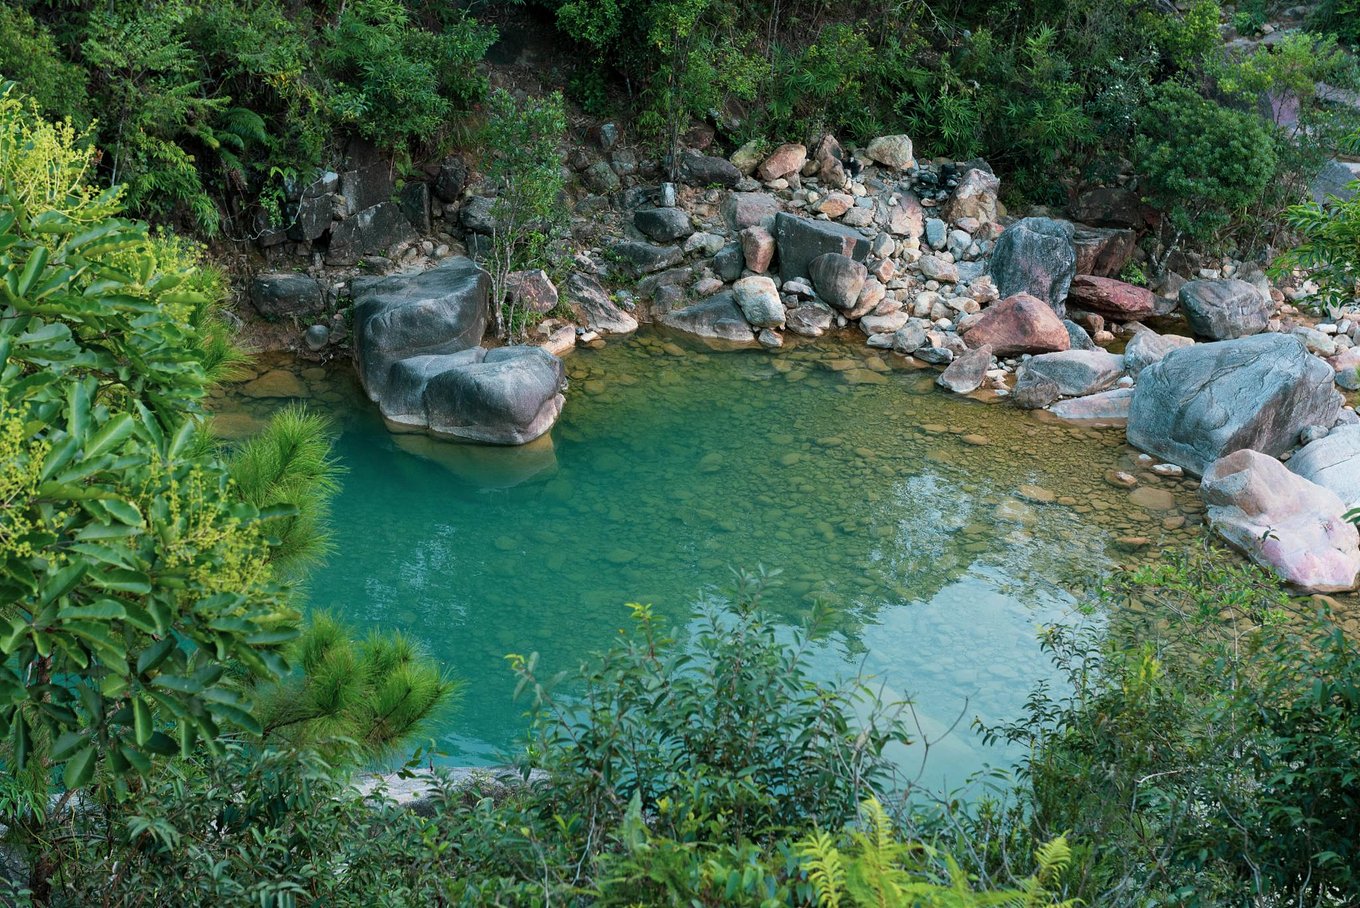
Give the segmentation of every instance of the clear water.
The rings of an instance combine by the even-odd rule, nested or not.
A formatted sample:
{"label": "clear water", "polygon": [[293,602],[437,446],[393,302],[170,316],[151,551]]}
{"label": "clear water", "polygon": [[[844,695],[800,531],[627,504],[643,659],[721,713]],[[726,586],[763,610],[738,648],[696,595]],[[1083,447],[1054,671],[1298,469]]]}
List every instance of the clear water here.
{"label": "clear water", "polygon": [[[571,384],[563,417],[548,440],[525,450],[456,447],[388,432],[345,371],[302,370],[310,395],[341,416],[340,458],[348,470],[334,513],[334,553],[307,582],[310,605],[338,613],[360,628],[400,629],[417,638],[466,685],[462,705],[434,730],[451,763],[496,762],[512,751],[524,721],[504,654],[539,652],[545,673],[569,668],[608,643],[629,620],[625,603],[640,600],[681,625],[701,592],[726,585],[734,567],[782,572],[765,601],[784,622],[798,623],[818,597],[835,608],[837,631],[817,653],[817,670],[830,678],[862,670],[875,676],[889,698],[911,698],[929,737],[956,728],[931,750],[925,777],[934,784],[955,784],[985,763],[1004,763],[1011,754],[985,750],[968,725],[1015,719],[1033,683],[1052,674],[1036,638],[1042,624],[1073,620],[1081,586],[1122,558],[1142,557],[1183,540],[1199,516],[1190,484],[1140,472],[1144,492],[1136,498],[1104,479],[1110,469],[1138,470],[1119,430],[1057,426],[992,401],[960,399],[932,387],[935,373],[849,343],[766,352],[711,353],[682,348],[671,338],[648,334],[568,357]],[[237,405],[228,428],[242,432],[276,400]]]}

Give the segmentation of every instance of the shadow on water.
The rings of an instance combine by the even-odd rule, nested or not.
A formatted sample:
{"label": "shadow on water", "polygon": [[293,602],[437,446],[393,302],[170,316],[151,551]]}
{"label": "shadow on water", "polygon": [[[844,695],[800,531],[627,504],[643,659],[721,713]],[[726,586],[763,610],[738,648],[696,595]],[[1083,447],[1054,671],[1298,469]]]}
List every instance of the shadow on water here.
{"label": "shadow on water", "polygon": [[[504,654],[539,651],[545,672],[568,669],[615,638],[627,620],[627,601],[646,602],[679,625],[698,596],[725,583],[733,566],[779,570],[782,580],[765,601],[782,622],[798,623],[820,599],[835,615],[834,634],[817,652],[817,670],[829,679],[865,669],[891,698],[910,698],[931,733],[959,726],[932,751],[929,783],[957,782],[987,761],[1004,762],[1014,755],[984,748],[968,729],[974,717],[990,725],[1016,718],[1034,681],[1053,677],[1035,637],[1042,624],[1075,620],[1082,587],[1105,568],[1188,540],[1202,513],[1189,481],[1162,478],[1136,466],[1119,430],[1047,425],[1016,409],[952,396],[932,388],[934,374],[854,345],[718,354],[683,348],[669,338],[647,333],[566,359],[571,383],[564,415],[550,438],[523,450],[457,447],[387,432],[347,373],[307,370],[309,391],[340,418],[339,455],[349,471],[334,508],[335,552],[308,582],[309,601],[360,626],[404,630],[467,682],[463,704],[437,733],[452,763],[502,760],[524,723]],[[1112,468],[1137,472],[1144,493],[1135,498],[1103,478]],[[256,402],[256,418],[272,404]]]}

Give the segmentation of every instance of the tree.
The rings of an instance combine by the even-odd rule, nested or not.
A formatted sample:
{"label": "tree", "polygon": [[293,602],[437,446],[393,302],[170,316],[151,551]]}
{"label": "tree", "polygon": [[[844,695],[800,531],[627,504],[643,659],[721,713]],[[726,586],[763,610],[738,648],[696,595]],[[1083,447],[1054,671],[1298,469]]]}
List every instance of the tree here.
{"label": "tree", "polygon": [[[225,359],[212,274],[200,269],[193,248],[120,217],[119,192],[90,186],[91,153],[84,134],[41,117],[7,84],[0,89],[0,555],[0,734],[7,744],[5,764],[32,780],[41,807],[52,770],[59,769],[68,792],[89,783],[100,769],[116,780],[148,771],[159,756],[191,753],[199,741],[213,751],[227,729],[259,730],[228,669],[259,678],[275,678],[288,668],[280,649],[296,635],[296,617],[272,571],[270,520],[293,513],[289,506],[260,510],[236,493],[226,464],[198,439],[203,424],[201,402],[212,365]],[[40,899],[47,867],[40,858],[33,870]],[[41,824],[42,809],[17,819]]]}
{"label": "tree", "polygon": [[561,199],[564,187],[559,146],[566,128],[561,92],[518,102],[502,88],[488,98],[488,117],[483,138],[489,157],[487,178],[496,193],[490,249],[484,259],[490,270],[498,336],[511,339],[517,332],[513,302],[507,299],[508,277],[513,271],[542,264],[547,258],[549,246],[565,215]]}

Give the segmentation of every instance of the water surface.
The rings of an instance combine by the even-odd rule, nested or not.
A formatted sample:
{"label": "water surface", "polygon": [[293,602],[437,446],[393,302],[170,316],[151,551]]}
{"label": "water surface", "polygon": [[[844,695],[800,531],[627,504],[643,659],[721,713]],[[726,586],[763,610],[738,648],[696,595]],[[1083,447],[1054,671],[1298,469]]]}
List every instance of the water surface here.
{"label": "water surface", "polygon": [[[540,652],[544,673],[569,668],[616,637],[628,620],[627,601],[647,602],[673,622],[683,623],[698,595],[730,584],[732,567],[781,572],[765,601],[784,623],[800,623],[816,599],[832,607],[836,630],[816,654],[817,672],[832,678],[862,670],[875,676],[889,698],[910,698],[931,735],[959,726],[931,752],[928,781],[951,783],[1008,753],[985,750],[967,728],[975,718],[990,725],[1016,718],[1034,681],[1052,676],[1036,634],[1045,623],[1073,620],[1081,588],[1111,565],[1185,541],[1201,514],[1189,481],[1160,478],[1135,463],[1120,430],[1055,425],[996,402],[957,398],[933,387],[934,373],[854,344],[826,344],[779,352],[708,353],[682,347],[672,338],[646,334],[570,355],[568,403],[552,438],[525,451],[452,446],[389,434],[346,371],[304,370],[309,393],[342,417],[338,453],[348,472],[334,512],[335,551],[308,582],[310,604],[339,614],[360,628],[399,629],[413,636],[466,683],[463,704],[435,731],[451,763],[495,762],[511,751],[524,722],[504,654]],[[1141,487],[1132,493],[1106,480],[1115,468],[1137,473]]]}

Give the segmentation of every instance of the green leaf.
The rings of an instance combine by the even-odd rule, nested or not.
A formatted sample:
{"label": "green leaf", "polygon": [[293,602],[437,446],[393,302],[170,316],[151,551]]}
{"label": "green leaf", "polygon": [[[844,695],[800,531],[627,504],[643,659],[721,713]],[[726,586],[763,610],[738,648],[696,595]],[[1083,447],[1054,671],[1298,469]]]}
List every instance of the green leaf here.
{"label": "green leaf", "polygon": [[66,764],[63,774],[63,780],[67,789],[76,789],[88,783],[93,777],[96,761],[96,752],[93,747],[88,745],[76,753]]}
{"label": "green leaf", "polygon": [[95,435],[87,445],[85,449],[86,458],[96,457],[111,450],[129,437],[134,429],[134,423],[130,414],[120,413],[110,419]]}
{"label": "green leaf", "polygon": [[148,704],[140,698],[135,698],[131,701],[133,710],[135,740],[138,746],[145,746],[150,739],[154,729],[152,723],[152,714]]}

